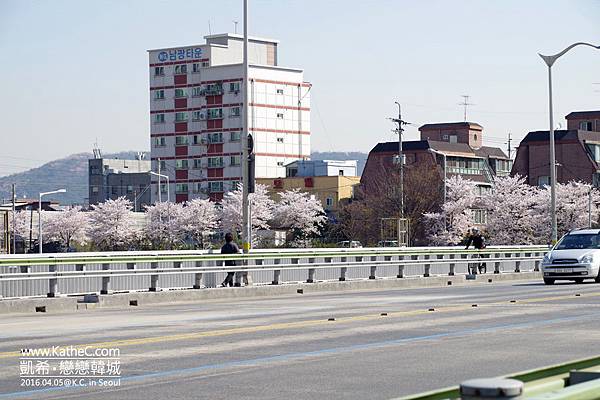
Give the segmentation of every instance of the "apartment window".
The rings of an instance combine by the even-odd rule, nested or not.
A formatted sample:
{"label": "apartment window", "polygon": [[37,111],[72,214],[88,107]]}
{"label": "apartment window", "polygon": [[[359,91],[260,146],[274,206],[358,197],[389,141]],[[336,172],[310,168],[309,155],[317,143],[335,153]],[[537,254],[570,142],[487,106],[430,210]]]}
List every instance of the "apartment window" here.
{"label": "apartment window", "polygon": [[187,97],[187,90],[183,89],[175,89],[175,98],[178,98]]}
{"label": "apartment window", "polygon": [[296,168],[290,168],[288,167],[286,172],[286,176],[289,177],[293,177],[297,176],[298,173],[298,169]]}
{"label": "apartment window", "polygon": [[277,166],[282,167],[284,166],[284,162],[280,161],[278,161],[277,164]]}
{"label": "apartment window", "polygon": [[202,88],[200,87],[193,87],[192,90],[192,97],[198,97],[202,95]]}
{"label": "apartment window", "polygon": [[449,135],[445,134],[442,136],[443,140],[447,141],[448,139],[449,141]]}
{"label": "apartment window", "polygon": [[165,171],[166,169],[166,162],[163,160],[161,160],[159,164],[160,165],[160,169],[161,171]]}
{"label": "apartment window", "polygon": [[193,136],[193,140],[192,144],[194,145],[198,145],[201,144],[201,136],[199,135],[195,135]]}
{"label": "apartment window", "polygon": [[276,92],[278,94],[284,94],[284,90],[282,89],[277,89]]}
{"label": "apartment window", "polygon": [[176,136],[175,140],[175,144],[178,145],[186,145],[188,144],[188,140],[186,136]]}
{"label": "apartment window", "polygon": [[196,121],[204,119],[204,114],[200,111],[193,111],[192,114],[192,119]]}
{"label": "apartment window", "polygon": [[167,193],[167,186],[166,184],[162,184],[161,183],[160,188],[161,193]]}
{"label": "apartment window", "polygon": [[223,157],[209,157],[208,160],[208,168],[222,168],[223,166]]}
{"label": "apartment window", "polygon": [[490,186],[479,185],[477,186],[476,187],[476,192],[479,197],[487,195],[491,193],[492,189]]}
{"label": "apartment window", "polygon": [[600,162],[600,145],[586,143],[586,147],[588,150],[588,151],[592,157],[596,162]]}
{"label": "apartment window", "polygon": [[212,193],[216,193],[223,192],[223,182],[221,181],[217,181],[213,182],[209,182],[209,191]]}
{"label": "apartment window", "polygon": [[473,211],[472,209],[474,221],[475,224],[486,224],[487,222],[487,210],[478,209],[474,209]]}
{"label": "apartment window", "polygon": [[200,64],[198,63],[193,63],[192,66],[192,71],[193,73],[197,73],[200,72]]}
{"label": "apartment window", "polygon": [[164,100],[164,90],[158,90],[154,91],[154,99],[157,100]]}
{"label": "apartment window", "polygon": [[284,143],[284,138],[282,137],[277,137],[277,142],[280,143]]}
{"label": "apartment window", "polygon": [[216,83],[214,84],[209,84],[206,86],[205,93],[207,95],[218,95],[223,94],[223,87],[221,83]]}
{"label": "apartment window", "polygon": [[209,62],[207,61],[205,61],[201,63],[201,67],[204,68],[205,68],[209,67]]}
{"label": "apartment window", "polygon": [[229,87],[229,92],[239,92],[240,90],[240,82],[230,82]]}
{"label": "apartment window", "polygon": [[166,138],[164,137],[158,137],[154,139],[154,143],[155,147],[162,147],[166,146]]}
{"label": "apartment window", "polygon": [[184,112],[177,112],[179,113],[175,113],[175,121],[178,122],[187,121],[188,117],[188,114]]}
{"label": "apartment window", "polygon": [[202,167],[201,164],[201,159],[194,159],[193,162],[193,168],[196,169],[200,169]]}
{"label": "apartment window", "polygon": [[199,193],[203,190],[202,189],[201,183],[197,182],[192,184],[194,185],[192,186],[194,194],[195,193]]}
{"label": "apartment window", "polygon": [[208,119],[219,119],[223,118],[223,113],[221,108],[212,108],[207,110],[208,114]]}
{"label": "apartment window", "polygon": [[187,72],[187,65],[185,64],[181,65],[176,65],[175,68],[175,74],[186,74]]}
{"label": "apartment window", "polygon": [[278,119],[282,119],[284,118],[284,114],[282,113],[277,113],[277,117]]}
{"label": "apartment window", "polygon": [[235,180],[230,182],[230,190],[232,190],[232,191],[237,189],[240,184],[240,181]]}
{"label": "apartment window", "polygon": [[164,67],[162,66],[158,66],[160,67],[155,67],[154,71],[154,75],[157,76],[163,76],[164,74]]}
{"label": "apartment window", "polygon": [[165,121],[165,115],[163,114],[155,114],[154,117],[154,123],[164,123]]}
{"label": "apartment window", "polygon": [[328,208],[333,206],[333,198],[331,197],[327,197],[326,200],[326,207],[328,207]]}
{"label": "apartment window", "polygon": [[233,166],[239,166],[241,163],[241,156],[237,155],[230,157],[230,165]]}
{"label": "apartment window", "polygon": [[344,170],[340,169],[339,171],[338,169],[338,175],[340,176],[344,176]]}
{"label": "apartment window", "polygon": [[99,191],[97,186],[92,186],[92,192],[94,193],[98,193],[98,191]]}
{"label": "apartment window", "polygon": [[188,169],[188,160],[186,159],[181,159],[179,160],[175,160],[175,168],[179,170]]}
{"label": "apartment window", "polygon": [[233,117],[239,117],[240,115],[240,107],[232,107],[230,110],[230,116]]}
{"label": "apartment window", "polygon": [[222,133],[220,132],[215,132],[207,134],[207,138],[209,143],[222,143],[223,141]]}
{"label": "apartment window", "polygon": [[188,184],[184,183],[177,183],[176,186],[176,193],[188,193]]}
{"label": "apartment window", "polygon": [[236,142],[241,140],[241,132],[237,131],[238,132],[231,132],[230,135],[230,141],[232,142]]}
{"label": "apartment window", "polygon": [[133,192],[133,187],[132,185],[128,185],[126,189],[129,194]]}
{"label": "apartment window", "polygon": [[591,121],[581,121],[579,124],[579,129],[582,130],[593,131],[593,122]]}
{"label": "apartment window", "polygon": [[538,185],[539,187],[548,186],[550,185],[550,177],[548,176],[539,176],[538,179]]}

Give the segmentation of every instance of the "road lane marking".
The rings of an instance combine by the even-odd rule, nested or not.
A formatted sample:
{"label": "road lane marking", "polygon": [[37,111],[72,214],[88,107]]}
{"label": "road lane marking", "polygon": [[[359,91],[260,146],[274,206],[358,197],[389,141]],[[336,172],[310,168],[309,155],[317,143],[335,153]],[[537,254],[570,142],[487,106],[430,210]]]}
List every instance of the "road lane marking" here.
{"label": "road lane marking", "polygon": [[[75,345],[74,348],[95,348],[122,347],[176,341],[224,336],[299,328],[312,327],[321,325],[334,326],[343,323],[366,321],[381,319],[380,313],[337,318],[334,324],[326,318],[310,320],[244,327],[232,328],[200,332],[127,339]],[[533,303],[569,299],[576,299],[574,294],[562,295],[518,300],[516,304]],[[388,312],[388,317],[402,317],[434,314],[426,308],[407,311]],[[472,308],[470,303],[458,305],[435,308],[435,314],[467,310]],[[0,353],[0,359],[18,357],[22,354],[18,351]],[[511,304],[506,300],[489,303],[481,303],[482,306],[490,306]],[[576,298],[578,299],[600,296],[600,292],[585,294]]]}
{"label": "road lane marking", "polygon": [[[290,353],[286,354],[212,364],[202,365],[194,367],[177,369],[131,376],[121,378],[121,382],[134,382],[150,379],[176,377],[181,375],[199,373],[206,371],[222,370],[228,368],[257,366],[274,362],[281,362],[293,360],[301,360],[312,357],[341,354],[356,351],[376,349],[404,345],[423,341],[444,339],[504,330],[528,328],[575,321],[584,319],[593,321],[595,317],[600,317],[600,312],[574,316],[507,324],[494,325],[486,327],[476,328],[419,336],[346,346],[322,349],[313,351]],[[17,392],[5,393],[0,393],[0,399],[22,397],[51,392],[82,388],[63,386]]]}

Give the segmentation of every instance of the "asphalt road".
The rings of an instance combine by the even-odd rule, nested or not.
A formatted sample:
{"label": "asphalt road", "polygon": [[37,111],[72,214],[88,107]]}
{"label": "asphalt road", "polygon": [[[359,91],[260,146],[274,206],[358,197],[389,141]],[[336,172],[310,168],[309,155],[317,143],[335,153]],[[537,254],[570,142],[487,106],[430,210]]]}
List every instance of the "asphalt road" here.
{"label": "asphalt road", "polygon": [[[126,310],[101,309],[73,314],[0,316],[0,398],[65,399],[288,399],[385,399],[457,384],[468,378],[494,376],[595,355],[600,342],[600,284],[544,286],[538,282],[509,282],[436,288],[305,294],[295,296],[139,307]],[[41,348],[61,345],[120,348],[120,387],[63,388],[20,386],[20,348]]]}

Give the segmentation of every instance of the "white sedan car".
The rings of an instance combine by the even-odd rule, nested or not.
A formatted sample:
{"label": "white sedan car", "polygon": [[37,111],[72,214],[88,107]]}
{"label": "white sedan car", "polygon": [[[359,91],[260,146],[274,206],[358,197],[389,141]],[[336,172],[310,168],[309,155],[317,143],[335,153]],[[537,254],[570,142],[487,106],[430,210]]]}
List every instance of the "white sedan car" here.
{"label": "white sedan car", "polygon": [[600,229],[581,229],[571,231],[561,238],[561,239],[545,256],[542,263],[543,278],[545,284],[553,284],[557,280],[569,280],[581,283],[586,279],[593,279],[600,284],[600,277],[599,273],[600,265]]}

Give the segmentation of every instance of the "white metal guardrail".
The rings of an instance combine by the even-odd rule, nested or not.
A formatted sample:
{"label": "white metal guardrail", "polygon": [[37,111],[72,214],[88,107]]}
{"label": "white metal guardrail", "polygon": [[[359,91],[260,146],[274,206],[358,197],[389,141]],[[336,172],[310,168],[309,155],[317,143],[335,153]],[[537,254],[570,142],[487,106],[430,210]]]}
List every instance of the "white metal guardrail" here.
{"label": "white metal guardrail", "polygon": [[[160,251],[138,252],[72,253],[34,255],[8,255],[0,257],[0,298],[12,298],[36,296],[55,296],[59,294],[108,293],[114,292],[146,290],[154,291],[173,288],[193,288],[216,287],[224,278],[227,271],[236,271],[236,285],[240,285],[242,273],[249,273],[256,284],[281,284],[287,282],[314,282],[332,280],[392,278],[402,278],[414,276],[451,275],[466,274],[469,263],[485,262],[489,273],[515,272],[537,270],[543,256],[548,249],[544,246],[497,246],[478,251],[455,247],[324,249],[287,249],[255,250],[248,254],[222,255],[209,251]],[[234,267],[222,265],[224,260],[236,260],[238,265]]]}

